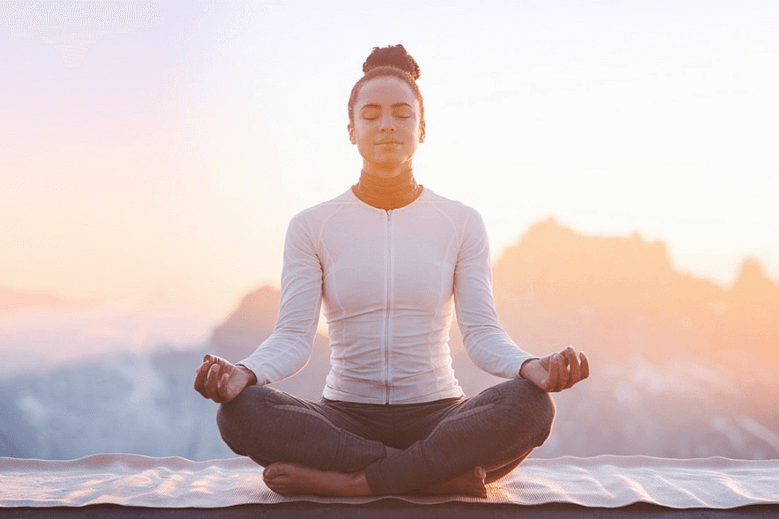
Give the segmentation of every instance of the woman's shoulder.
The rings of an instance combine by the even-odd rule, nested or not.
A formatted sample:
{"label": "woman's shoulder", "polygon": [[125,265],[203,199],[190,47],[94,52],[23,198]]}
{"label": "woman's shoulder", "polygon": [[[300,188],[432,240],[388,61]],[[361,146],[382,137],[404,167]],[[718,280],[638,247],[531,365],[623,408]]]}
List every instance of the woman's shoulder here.
{"label": "woman's shoulder", "polygon": [[421,200],[437,210],[442,212],[452,217],[481,220],[481,216],[477,210],[461,201],[448,198],[438,194],[425,187],[420,198]]}
{"label": "woman's shoulder", "polygon": [[335,197],[302,210],[293,216],[290,222],[290,226],[318,226],[329,220],[340,213],[358,210],[360,207],[365,205],[356,198],[350,188],[348,190]]}
{"label": "woman's shoulder", "polygon": [[338,211],[345,207],[353,204],[355,199],[351,192],[351,189],[348,190],[333,198],[316,204],[306,208],[297,213],[292,219],[315,217],[320,215]]}

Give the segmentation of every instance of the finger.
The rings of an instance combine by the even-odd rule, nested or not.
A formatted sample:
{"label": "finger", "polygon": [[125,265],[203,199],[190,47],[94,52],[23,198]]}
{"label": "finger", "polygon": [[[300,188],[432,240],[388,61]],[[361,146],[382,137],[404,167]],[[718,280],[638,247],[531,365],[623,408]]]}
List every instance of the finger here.
{"label": "finger", "polygon": [[583,353],[585,352],[580,352],[581,372],[581,380],[588,378],[590,373],[590,369],[588,357]]}
{"label": "finger", "polygon": [[558,381],[554,391],[560,391],[565,388],[568,381],[569,377],[568,367],[564,355],[558,354],[556,361],[556,369],[558,373]]}
{"label": "finger", "polygon": [[205,361],[197,368],[196,372],[196,376],[194,386],[195,390],[196,390],[204,396],[206,396],[204,393],[206,376],[211,364]]}
{"label": "finger", "polygon": [[204,379],[204,391],[207,395],[209,392],[209,385],[211,384],[210,380],[213,375],[212,374],[212,370],[214,365],[213,364],[209,366],[208,365],[208,369],[206,369]]}
{"label": "finger", "polygon": [[204,365],[202,363],[196,370],[196,375],[194,383],[194,389],[202,394],[204,373],[203,369]]}
{"label": "finger", "polygon": [[203,358],[201,365],[195,370],[199,372],[201,371],[206,372],[214,362],[215,363],[219,358],[209,354],[205,354]]}
{"label": "finger", "polygon": [[228,388],[229,378],[230,377],[228,373],[223,373],[219,378],[217,388],[217,392],[221,400],[229,400]]}
{"label": "finger", "polygon": [[194,389],[202,395],[205,396],[204,391],[204,386],[205,376],[203,372],[199,371],[198,372],[195,379],[194,385]]}
{"label": "finger", "polygon": [[572,346],[568,346],[567,348],[563,350],[560,354],[568,365],[570,365],[572,361],[576,360],[576,353]]}
{"label": "finger", "polygon": [[204,357],[204,362],[208,362],[209,364],[210,365],[217,364],[223,367],[227,364],[227,361],[226,361],[222,358],[218,356],[210,354],[206,354]]}
{"label": "finger", "polygon": [[557,386],[556,391],[562,391],[568,383],[569,376],[568,369],[568,364],[564,355],[560,354],[557,358],[557,368],[559,375],[558,374]]}
{"label": "finger", "polygon": [[221,358],[211,354],[205,354],[203,358],[203,363],[208,365],[209,367],[214,364],[221,364]]}
{"label": "finger", "polygon": [[573,348],[569,346],[564,352],[568,369],[568,379],[564,389],[569,388],[579,381],[581,374],[579,361]]}
{"label": "finger", "polygon": [[555,389],[559,382],[559,370],[557,366],[558,363],[556,359],[557,359],[558,355],[556,354],[549,358],[548,365],[547,376],[547,380],[544,389],[549,392],[553,392],[558,390]]}
{"label": "finger", "polygon": [[207,373],[205,388],[208,397],[214,399],[214,397],[218,395],[217,388],[217,384],[220,373],[220,368],[219,364],[212,364]]}

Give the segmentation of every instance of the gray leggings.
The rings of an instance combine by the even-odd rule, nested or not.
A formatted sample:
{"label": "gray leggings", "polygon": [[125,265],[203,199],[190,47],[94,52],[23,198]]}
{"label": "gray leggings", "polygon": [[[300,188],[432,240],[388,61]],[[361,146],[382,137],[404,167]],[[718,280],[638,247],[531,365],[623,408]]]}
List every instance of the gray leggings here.
{"label": "gray leggings", "polygon": [[[488,481],[496,480],[511,471],[550,435],[555,412],[554,403],[550,396],[526,380],[516,379],[489,388],[472,398],[454,398],[419,404],[395,405],[377,405],[325,400],[314,403],[266,386],[249,386],[235,399],[219,408],[217,422],[223,439],[235,453],[248,456],[262,466],[281,461],[297,463],[316,469],[348,473],[364,470],[368,484],[374,495],[406,494],[455,477],[479,465],[488,471]],[[387,446],[402,452],[388,451]]]}

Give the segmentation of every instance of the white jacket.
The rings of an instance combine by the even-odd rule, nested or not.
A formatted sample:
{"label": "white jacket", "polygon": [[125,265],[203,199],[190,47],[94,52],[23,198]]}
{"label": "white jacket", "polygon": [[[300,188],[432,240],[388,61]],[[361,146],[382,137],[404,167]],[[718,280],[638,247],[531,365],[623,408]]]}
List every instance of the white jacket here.
{"label": "white jacket", "polygon": [[332,200],[302,211],[291,220],[285,242],[279,316],[272,334],[250,357],[240,362],[254,372],[260,385],[287,378],[304,367],[310,355],[323,300],[331,347],[331,367],[323,394],[327,399],[379,404],[400,404],[424,402],[463,395],[452,369],[448,341],[454,306],[467,353],[478,366],[497,377],[516,378],[522,363],[533,357],[519,348],[499,325],[494,306],[489,248],[484,222],[474,209],[437,195],[425,188],[419,198],[407,206],[388,211],[370,206],[356,198],[350,190]]}

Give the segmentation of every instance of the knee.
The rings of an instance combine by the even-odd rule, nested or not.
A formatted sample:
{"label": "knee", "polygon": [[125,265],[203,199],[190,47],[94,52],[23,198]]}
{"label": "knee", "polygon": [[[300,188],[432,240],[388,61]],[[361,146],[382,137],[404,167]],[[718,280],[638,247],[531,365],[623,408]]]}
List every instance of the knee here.
{"label": "knee", "polygon": [[240,416],[240,412],[237,412],[237,406],[233,404],[240,396],[228,403],[224,403],[220,404],[217,410],[216,419],[218,429],[224,441],[229,444],[228,438],[233,430],[236,417]]}
{"label": "knee", "polygon": [[223,403],[219,405],[217,413],[217,423],[220,430],[228,429],[233,422],[245,413],[248,402],[247,394],[251,388],[248,387],[232,400],[226,403]]}
{"label": "knee", "polygon": [[216,416],[217,427],[224,442],[234,451],[238,454],[242,454],[235,447],[235,434],[239,427],[238,422],[242,413],[239,408],[244,407],[238,402],[241,398],[241,394],[228,403],[223,403],[219,405]]}
{"label": "knee", "polygon": [[542,445],[548,438],[551,434],[554,420],[556,415],[556,406],[552,397],[549,393],[534,387],[537,391],[536,400],[535,399],[536,411],[535,416],[536,428],[539,434],[537,446]]}
{"label": "knee", "polygon": [[249,386],[231,401],[227,403],[220,404],[217,411],[216,420],[219,431],[222,438],[229,447],[240,455],[240,439],[244,434],[246,428],[252,414],[260,406],[261,408],[264,397],[264,392],[268,390],[262,386]]}
{"label": "knee", "polygon": [[556,414],[556,407],[553,399],[550,394],[542,390],[529,381],[518,378],[507,383],[512,393],[515,417],[520,421],[517,425],[528,431],[532,437],[531,442],[537,447],[543,444],[551,434],[553,424]]}

